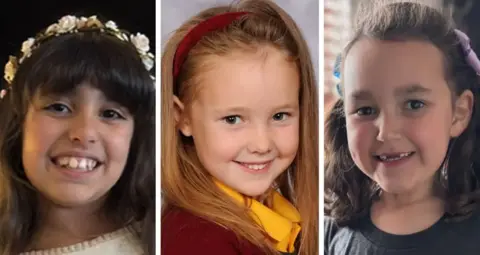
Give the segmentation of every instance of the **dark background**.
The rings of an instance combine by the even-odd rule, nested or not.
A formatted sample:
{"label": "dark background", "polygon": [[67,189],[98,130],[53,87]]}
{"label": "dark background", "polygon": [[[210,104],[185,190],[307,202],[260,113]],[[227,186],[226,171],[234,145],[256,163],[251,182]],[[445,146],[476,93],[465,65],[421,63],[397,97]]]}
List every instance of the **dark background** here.
{"label": "dark background", "polygon": [[125,29],[135,34],[139,32],[146,35],[150,40],[150,44],[151,52],[155,54],[155,0],[114,1],[110,0],[66,0],[62,1],[54,0],[7,0],[2,2],[0,9],[0,46],[1,52],[0,56],[1,84],[4,84],[3,76],[4,72],[4,67],[8,60],[8,56],[13,54],[17,55],[21,49],[21,45],[28,37],[33,37],[41,30],[56,22],[63,16],[70,14],[78,16],[87,16],[96,15],[105,19],[114,21],[120,28]]}

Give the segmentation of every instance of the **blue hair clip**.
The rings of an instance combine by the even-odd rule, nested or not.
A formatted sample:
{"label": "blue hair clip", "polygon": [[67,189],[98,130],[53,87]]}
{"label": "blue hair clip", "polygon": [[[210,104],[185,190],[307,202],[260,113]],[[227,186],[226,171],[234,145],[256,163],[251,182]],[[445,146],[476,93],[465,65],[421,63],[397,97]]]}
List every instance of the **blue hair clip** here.
{"label": "blue hair clip", "polygon": [[340,53],[336,58],[333,70],[333,74],[336,82],[335,87],[335,89],[337,93],[340,97],[343,97],[341,87],[340,80],[341,74],[340,70],[341,70],[342,57]]}
{"label": "blue hair clip", "polygon": [[339,54],[336,58],[334,66],[333,73],[336,78],[340,79],[340,75],[341,59],[341,54]]}

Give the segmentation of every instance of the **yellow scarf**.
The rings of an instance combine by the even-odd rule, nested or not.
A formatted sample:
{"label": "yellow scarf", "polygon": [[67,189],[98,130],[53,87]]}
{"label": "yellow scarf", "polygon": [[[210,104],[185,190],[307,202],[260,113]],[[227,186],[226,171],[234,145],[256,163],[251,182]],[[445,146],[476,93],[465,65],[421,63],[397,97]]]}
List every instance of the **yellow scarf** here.
{"label": "yellow scarf", "polygon": [[272,208],[269,208],[256,200],[247,198],[236,191],[217,181],[216,182],[217,186],[236,201],[243,205],[247,199],[250,206],[252,218],[260,226],[262,226],[265,231],[273,240],[275,248],[281,252],[294,252],[295,250],[294,243],[301,229],[299,224],[301,220],[298,210],[286,199],[282,195],[276,191],[272,192]]}

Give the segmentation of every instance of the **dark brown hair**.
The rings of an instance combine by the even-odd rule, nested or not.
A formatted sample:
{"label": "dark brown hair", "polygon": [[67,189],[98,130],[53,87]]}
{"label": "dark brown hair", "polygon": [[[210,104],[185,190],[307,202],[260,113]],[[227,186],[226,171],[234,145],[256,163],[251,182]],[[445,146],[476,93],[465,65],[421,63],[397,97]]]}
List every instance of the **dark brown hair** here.
{"label": "dark brown hair", "polygon": [[[27,247],[37,227],[38,222],[37,207],[37,193],[27,179],[24,172],[21,156],[25,117],[33,96],[37,93],[63,93],[71,91],[83,82],[88,82],[103,92],[106,97],[126,107],[134,117],[134,132],[126,167],[121,177],[109,192],[105,206],[109,217],[121,226],[144,220],[147,210],[154,210],[155,178],[155,130],[155,94],[154,83],[144,66],[134,46],[111,36],[98,32],[81,32],[53,37],[42,44],[20,65],[6,97],[0,100],[0,255],[17,254]],[[147,235],[144,240],[151,240]]]}
{"label": "dark brown hair", "polygon": [[[434,8],[416,3],[402,3],[384,4],[375,8],[370,8],[370,12],[363,13],[358,17],[353,38],[344,51],[344,59],[350,48],[359,40],[366,37],[381,40],[399,41],[410,40],[418,40],[428,42],[435,46],[443,53],[445,62],[445,78],[452,92],[452,99],[466,90],[471,90],[474,94],[474,106],[471,120],[467,128],[459,137],[452,139],[449,144],[449,151],[442,166],[446,169],[445,174],[439,170],[436,175],[445,195],[447,219],[458,220],[469,216],[477,207],[477,202],[479,197],[478,182],[473,170],[478,164],[478,150],[480,143],[477,138],[476,130],[479,112],[479,78],[475,72],[466,62],[464,52],[459,43],[451,20]],[[359,170],[352,160],[348,147],[345,118],[342,100],[338,100],[329,114],[325,121],[325,214],[331,216],[341,225],[348,225],[365,216],[370,208],[372,201],[377,196],[378,190],[374,182]]]}

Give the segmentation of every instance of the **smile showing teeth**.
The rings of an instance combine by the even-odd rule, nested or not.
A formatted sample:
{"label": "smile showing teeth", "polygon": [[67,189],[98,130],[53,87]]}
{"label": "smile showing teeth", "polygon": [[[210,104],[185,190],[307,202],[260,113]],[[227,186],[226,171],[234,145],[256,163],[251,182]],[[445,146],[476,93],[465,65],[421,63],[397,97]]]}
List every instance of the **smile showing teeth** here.
{"label": "smile showing teeth", "polygon": [[263,163],[250,163],[238,162],[237,160],[237,163],[251,170],[256,171],[260,171],[265,169],[271,162],[272,161],[270,161]]}
{"label": "smile showing teeth", "polygon": [[59,157],[55,159],[54,158],[54,163],[59,166],[63,168],[68,168],[69,170],[84,171],[92,171],[98,164],[99,163],[95,160],[89,159],[90,158],[70,157]]}
{"label": "smile showing teeth", "polygon": [[242,164],[245,166],[250,169],[255,170],[260,170],[266,167],[268,165],[266,164]]}
{"label": "smile showing teeth", "polygon": [[408,152],[406,153],[402,153],[395,155],[380,155],[376,157],[382,161],[387,161],[387,162],[399,160],[410,156],[414,153],[412,152]]}

